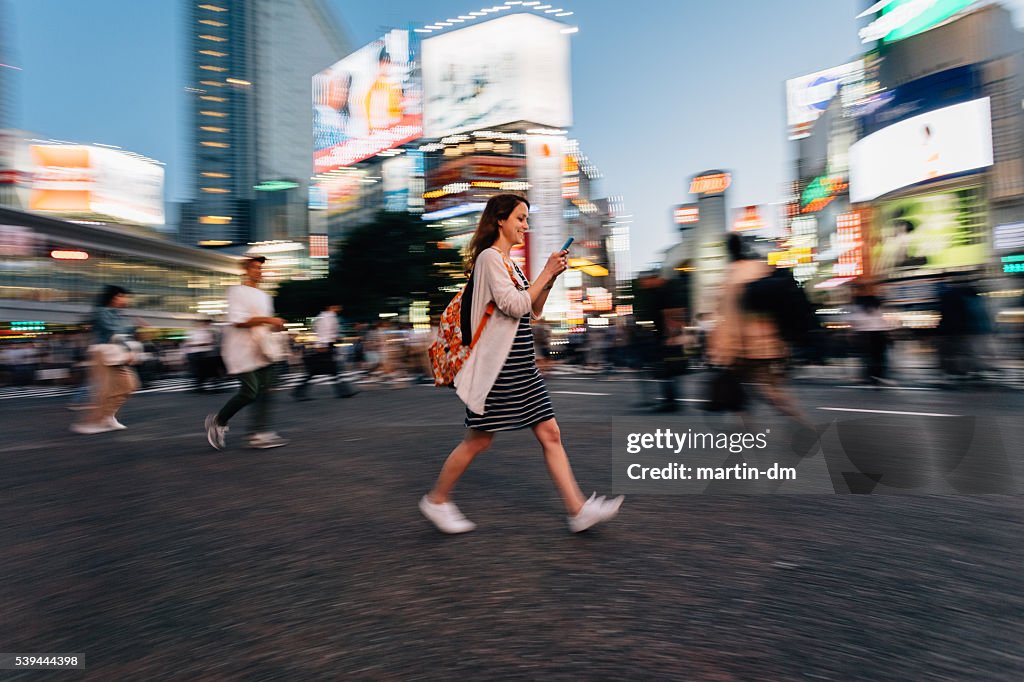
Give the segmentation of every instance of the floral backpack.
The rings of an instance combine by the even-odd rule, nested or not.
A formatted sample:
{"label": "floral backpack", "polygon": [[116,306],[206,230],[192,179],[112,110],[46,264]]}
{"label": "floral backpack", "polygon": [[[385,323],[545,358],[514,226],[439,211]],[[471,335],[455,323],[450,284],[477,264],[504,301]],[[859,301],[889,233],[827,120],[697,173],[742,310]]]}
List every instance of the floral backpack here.
{"label": "floral backpack", "polygon": [[[470,283],[456,294],[442,313],[436,338],[428,350],[435,385],[453,387],[455,378],[469,357],[472,350],[495,310],[495,302],[488,303],[482,319],[469,343],[465,343],[462,324],[462,311],[463,295],[472,283],[472,275]],[[504,261],[509,275],[516,287],[522,289],[521,284],[517,280],[508,261]]]}

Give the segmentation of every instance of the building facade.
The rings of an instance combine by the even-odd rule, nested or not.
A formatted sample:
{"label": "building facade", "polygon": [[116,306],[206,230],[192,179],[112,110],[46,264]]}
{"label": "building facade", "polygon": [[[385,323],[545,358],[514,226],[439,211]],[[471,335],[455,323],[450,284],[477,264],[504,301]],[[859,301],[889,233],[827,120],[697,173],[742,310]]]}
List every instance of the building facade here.
{"label": "building facade", "polygon": [[183,246],[167,241],[125,232],[114,226],[83,225],[40,215],[0,208],[0,325],[14,321],[32,320],[50,324],[77,324],[87,318],[97,295],[108,284],[124,286],[133,292],[132,305],[154,328],[188,328],[198,318],[219,315],[225,311],[225,287],[239,282],[240,272],[237,259],[206,250]]}
{"label": "building facade", "polygon": [[307,242],[309,183],[312,172],[313,133],[309,106],[312,75],[349,51],[348,42],[322,0],[189,0],[188,21],[189,46],[189,93],[191,108],[192,202],[182,210],[181,240],[191,245],[224,246],[283,240]]}

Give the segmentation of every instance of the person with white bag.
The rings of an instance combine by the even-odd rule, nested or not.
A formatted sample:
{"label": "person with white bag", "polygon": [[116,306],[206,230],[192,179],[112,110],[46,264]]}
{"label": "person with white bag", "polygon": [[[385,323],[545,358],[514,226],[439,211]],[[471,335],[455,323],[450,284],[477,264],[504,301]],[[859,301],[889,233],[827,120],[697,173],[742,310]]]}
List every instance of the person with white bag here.
{"label": "person with white bag", "polygon": [[96,342],[87,349],[90,365],[90,380],[94,397],[93,403],[84,420],[72,424],[71,429],[75,433],[89,435],[125,429],[124,425],[117,420],[116,415],[131,394],[139,388],[139,378],[131,365],[135,364],[143,346],[134,340],[136,328],[122,315],[121,310],[128,305],[130,292],[125,288],[115,285],[107,285],[99,296],[92,320],[92,329]]}
{"label": "person with white bag", "polygon": [[277,332],[284,330],[284,320],[275,316],[271,296],[259,288],[266,259],[262,256],[250,256],[243,261],[244,276],[242,285],[229,287],[227,293],[228,323],[224,331],[221,354],[228,373],[239,381],[239,390],[217,413],[206,416],[205,427],[210,445],[219,451],[225,447],[229,420],[244,407],[253,404],[248,441],[250,448],[266,449],[284,446],[289,442],[269,429],[271,391],[274,380],[274,364],[284,357],[284,350]]}

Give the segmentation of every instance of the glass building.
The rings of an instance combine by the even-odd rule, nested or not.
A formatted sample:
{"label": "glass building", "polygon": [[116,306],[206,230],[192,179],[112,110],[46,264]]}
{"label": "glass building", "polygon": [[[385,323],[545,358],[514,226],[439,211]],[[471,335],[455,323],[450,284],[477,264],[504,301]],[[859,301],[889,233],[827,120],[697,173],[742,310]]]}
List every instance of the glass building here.
{"label": "glass building", "polygon": [[132,292],[132,307],[154,327],[179,329],[189,327],[196,318],[220,315],[225,309],[225,288],[239,282],[241,273],[237,258],[96,225],[86,225],[0,208],[0,326],[16,321],[36,320],[52,324],[77,324],[87,317],[99,292],[108,284],[121,285]]}
{"label": "glass building", "polygon": [[181,241],[190,245],[223,246],[275,240],[305,240],[308,236],[308,198],[313,148],[312,118],[308,107],[312,99],[311,76],[349,52],[349,44],[322,0],[188,0],[189,93],[192,122],[192,189],[195,199],[182,210]]}

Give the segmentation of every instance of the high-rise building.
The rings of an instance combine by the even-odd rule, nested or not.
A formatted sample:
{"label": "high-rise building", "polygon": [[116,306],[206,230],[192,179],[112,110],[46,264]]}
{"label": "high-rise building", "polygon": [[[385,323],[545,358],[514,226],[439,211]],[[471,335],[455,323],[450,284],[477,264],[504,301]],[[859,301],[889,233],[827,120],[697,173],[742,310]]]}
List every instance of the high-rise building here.
{"label": "high-rise building", "polygon": [[9,30],[7,25],[5,0],[0,0],[0,205],[17,206],[17,197],[16,193],[17,175],[14,164],[15,144],[16,138],[8,129],[12,124],[14,72],[16,68],[11,62],[6,46],[11,43],[7,34]]}
{"label": "high-rise building", "polygon": [[322,0],[189,0],[188,25],[190,52],[189,94],[192,118],[192,183],[194,201],[182,210],[181,238],[185,243],[213,246],[239,245],[276,240],[305,241],[308,236],[308,189],[312,168],[311,76],[349,52],[349,43]]}

